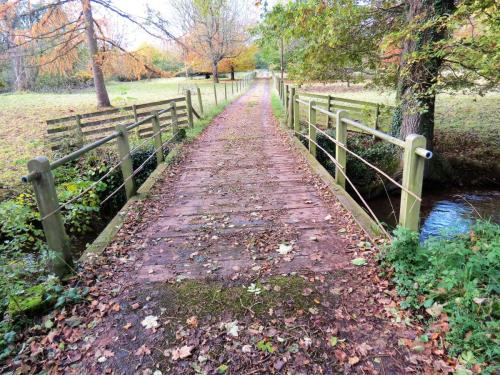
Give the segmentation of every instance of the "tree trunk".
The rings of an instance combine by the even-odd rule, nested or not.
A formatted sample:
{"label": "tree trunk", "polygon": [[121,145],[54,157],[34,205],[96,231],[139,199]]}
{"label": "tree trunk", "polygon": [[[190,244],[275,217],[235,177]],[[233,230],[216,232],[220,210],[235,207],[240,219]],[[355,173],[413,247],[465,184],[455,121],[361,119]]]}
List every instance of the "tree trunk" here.
{"label": "tree trunk", "polygon": [[[420,29],[404,42],[400,64],[397,91],[398,103],[392,120],[391,133],[402,139],[412,133],[424,135],[427,139],[427,148],[432,149],[433,145],[435,104],[436,94],[435,88],[442,63],[442,58],[431,53],[431,56],[419,59],[414,58],[415,54],[419,54],[437,48],[433,45],[444,38],[446,31],[443,27],[432,26]],[[408,0],[407,16],[408,24],[416,24],[421,25],[452,13],[454,9],[453,0]]]}
{"label": "tree trunk", "polygon": [[234,81],[235,79],[235,70],[233,66],[232,65],[230,69],[231,69],[230,73],[231,75],[231,80]]}
{"label": "tree trunk", "polygon": [[215,83],[219,83],[219,79],[218,64],[215,62],[212,63],[213,78],[213,82]]}
{"label": "tree trunk", "polygon": [[94,28],[94,21],[91,7],[90,0],[82,0],[83,11],[85,19],[85,25],[88,48],[90,54],[94,83],[97,96],[98,107],[107,107],[111,105],[105,84],[104,77],[99,59],[98,58],[98,52],[97,41]]}

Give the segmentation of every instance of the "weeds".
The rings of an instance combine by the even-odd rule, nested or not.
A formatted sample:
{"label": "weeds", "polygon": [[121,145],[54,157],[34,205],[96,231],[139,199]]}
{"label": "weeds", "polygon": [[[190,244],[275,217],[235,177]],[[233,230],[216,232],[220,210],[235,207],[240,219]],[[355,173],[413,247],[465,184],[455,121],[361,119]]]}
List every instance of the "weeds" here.
{"label": "weeds", "polygon": [[448,316],[449,330],[447,337],[450,355],[458,358],[460,362],[467,366],[478,364],[487,364],[486,373],[494,373],[500,369],[497,364],[500,359],[500,352],[498,338],[500,327],[498,320],[500,313],[500,304],[498,300],[500,268],[500,225],[484,221],[480,221],[473,226],[468,234],[451,237],[432,238],[420,245],[418,233],[401,228],[396,229],[394,240],[381,257],[382,263],[391,273],[399,295],[405,297],[401,304],[401,308],[410,308],[421,311],[426,310],[430,321],[439,317],[441,311]]}

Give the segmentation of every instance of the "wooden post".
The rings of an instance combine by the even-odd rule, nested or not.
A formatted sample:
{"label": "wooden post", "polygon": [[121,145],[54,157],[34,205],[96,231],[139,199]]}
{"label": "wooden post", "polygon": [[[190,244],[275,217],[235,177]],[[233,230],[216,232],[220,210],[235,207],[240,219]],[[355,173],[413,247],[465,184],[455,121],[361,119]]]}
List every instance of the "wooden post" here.
{"label": "wooden post", "polygon": [[233,96],[234,94],[234,81],[231,81],[231,90]]}
{"label": "wooden post", "polygon": [[122,161],[121,170],[125,186],[126,197],[128,201],[135,193],[135,185],[133,177],[133,166],[132,159],[130,153],[130,148],[127,131],[126,125],[120,124],[116,126],[116,130],[119,134],[117,138],[117,143],[119,156]]}
{"label": "wooden post", "polygon": [[292,98],[291,100],[294,101],[293,124],[292,122],[293,126],[295,132],[299,132],[301,131],[300,118],[300,103],[296,102],[299,96],[300,95],[296,94]]}
{"label": "wooden post", "polygon": [[152,125],[154,136],[154,144],[156,151],[157,166],[158,165],[160,165],[164,160],[164,158],[162,146],[162,139],[160,123],[159,118],[157,111],[155,111],[155,117],[152,118]]}
{"label": "wooden post", "polygon": [[[327,106],[327,110],[330,111],[331,111],[331,106],[332,96],[330,95],[328,95],[327,101],[328,99]],[[331,121],[330,116],[327,115],[326,120],[326,124],[325,124],[327,129],[331,128]]]}
{"label": "wooden post", "polygon": [[[403,173],[402,186],[416,195],[420,197],[422,192],[423,178],[425,163],[425,159],[415,153],[418,147],[422,148],[426,148],[426,139],[423,135],[409,134],[405,140],[405,146],[403,162]],[[400,211],[399,224],[413,231],[417,231],[419,227],[420,202],[413,196],[402,190]]]}
{"label": "wooden post", "polygon": [[50,270],[58,276],[63,276],[71,270],[73,264],[73,260],[68,237],[65,230],[61,212],[57,211],[59,207],[54,178],[50,168],[50,161],[45,157],[38,157],[28,162],[28,170],[38,174],[32,181],[35,196],[42,221],[42,225],[50,252],[48,264]]}
{"label": "wooden post", "polygon": [[[336,144],[336,154],[335,158],[338,164],[336,166],[335,177],[336,183],[345,189],[345,177],[344,173],[346,173],[346,153],[345,149]],[[346,116],[346,111],[338,111],[336,118],[336,140],[343,145],[346,146],[347,138],[347,125],[341,119]],[[343,172],[340,172],[342,168]]]}
{"label": "wooden post", "polygon": [[205,115],[204,114],[204,112],[202,100],[201,91],[199,87],[197,87],[197,93],[199,105],[200,113],[201,116]]}
{"label": "wooden post", "polygon": [[134,122],[138,122],[138,117],[136,105],[134,105],[136,104],[132,105],[133,114],[134,118]]}
{"label": "wooden post", "polygon": [[225,100],[227,103],[227,86],[225,82],[224,84],[224,94]]}
{"label": "wooden post", "polygon": [[77,141],[81,148],[84,144],[84,135],[81,128],[81,117],[80,115],[76,115],[75,118],[76,131],[77,135]]}
{"label": "wooden post", "polygon": [[312,100],[309,103],[309,115],[308,122],[309,120],[308,127],[309,131],[308,132],[309,142],[308,144],[309,152],[316,158],[317,153],[316,148],[316,144],[313,142],[317,142],[316,129],[313,125],[316,125],[316,110],[314,107],[316,104],[316,102]]}
{"label": "wooden post", "polygon": [[[138,122],[138,115],[136,105],[132,105],[132,109],[134,118],[134,122]],[[137,138],[140,138],[140,126],[139,126],[134,129],[136,129],[135,131]]]}
{"label": "wooden post", "polygon": [[175,138],[179,130],[178,125],[177,113],[176,104],[177,103],[173,102],[171,104],[171,112],[172,130],[172,136]]}
{"label": "wooden post", "polygon": [[216,84],[213,85],[214,89],[214,95],[215,105],[217,106],[218,104],[217,97]]}
{"label": "wooden post", "polygon": [[191,92],[190,90],[186,90],[186,103],[188,118],[188,123],[189,127],[193,127],[193,114],[192,101]]}
{"label": "wooden post", "polygon": [[299,104],[300,103],[296,103],[294,99],[295,95],[295,87],[290,87],[290,92],[288,108],[288,127],[292,128],[294,123],[293,121],[294,115],[294,106],[298,106]]}
{"label": "wooden post", "polygon": [[288,107],[288,102],[289,86],[285,84],[284,89],[283,106],[285,110],[285,116],[288,117],[288,112],[287,114],[286,110]]}

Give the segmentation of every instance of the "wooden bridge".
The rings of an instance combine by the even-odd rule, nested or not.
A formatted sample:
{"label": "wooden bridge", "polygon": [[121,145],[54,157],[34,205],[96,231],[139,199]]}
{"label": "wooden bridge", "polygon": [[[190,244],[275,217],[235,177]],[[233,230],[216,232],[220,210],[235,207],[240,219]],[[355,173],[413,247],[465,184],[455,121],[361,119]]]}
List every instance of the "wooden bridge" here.
{"label": "wooden bridge", "polygon": [[[282,274],[322,285],[311,306],[298,309],[295,314],[314,317],[321,308],[323,316],[316,335],[303,328],[306,351],[310,335],[334,337],[345,335],[349,342],[341,345],[342,350],[356,352],[356,345],[363,345],[362,354],[379,360],[359,363],[376,371],[399,374],[408,364],[409,353],[398,348],[398,340],[407,336],[406,330],[398,330],[385,315],[376,268],[373,258],[378,240],[377,225],[344,190],[347,127],[352,126],[394,143],[405,150],[405,171],[402,186],[403,196],[402,223],[413,227],[416,205],[418,214],[423,162],[429,155],[420,137],[395,141],[386,134],[317,105],[298,94],[282,98],[288,109],[288,125],[301,134],[300,105],[307,106],[309,149],[305,148],[273,118],[270,98],[272,87],[266,80],[253,85],[248,80],[249,91],[227,107],[200,136],[182,152],[182,161],[170,167],[161,166],[145,199],[130,201],[107,230],[109,238],[100,238],[92,255],[105,255],[106,262],[114,262],[112,281],[107,290],[119,285],[119,293],[115,299],[108,294],[103,300],[119,305],[117,317],[104,319],[92,333],[95,340],[90,351],[105,348],[114,355],[95,361],[101,351],[89,355],[78,365],[92,373],[99,373],[110,367],[120,373],[133,373],[132,364],[138,368],[155,362],[152,356],[144,362],[129,354],[157,345],[162,336],[156,329],[149,336],[140,328],[146,315],[161,316],[160,309],[177,315],[169,319],[184,325],[181,305],[175,305],[172,295],[164,305],[156,285],[190,279],[201,281],[198,287],[202,294],[203,283],[222,282],[229,288],[238,283],[257,295],[265,292],[256,283]],[[58,210],[51,173],[54,165],[39,159],[30,163],[31,174],[24,179],[33,182],[50,246],[69,262],[64,230]],[[323,130],[315,125],[316,111],[332,118],[337,128],[337,177],[331,177],[313,157],[319,146],[315,142],[315,134]],[[334,342],[330,359],[323,358],[326,369],[345,367],[356,374],[360,353],[348,360],[336,351]],[[251,306],[245,306],[243,317],[229,313],[219,315],[222,328],[231,319],[253,328],[249,319],[257,317]],[[190,348],[183,358],[191,357],[191,350],[201,346],[202,339],[191,341],[177,333],[176,345]],[[169,373],[186,373],[178,354],[167,353],[175,359],[167,360]],[[126,126],[112,137],[116,137],[123,160],[127,160]],[[252,365],[249,353],[250,365],[265,372],[270,356]],[[315,360],[311,357],[301,365],[313,372]],[[280,303],[264,313],[271,316],[284,307]],[[134,172],[123,166],[125,185]],[[157,135],[161,130],[153,113],[153,131]],[[129,199],[135,195],[135,186],[126,186]],[[306,286],[302,294],[309,297],[313,290]],[[263,341],[271,343],[274,333]],[[130,331],[119,328],[125,322]],[[158,150],[163,141],[157,137]],[[190,328],[196,329],[191,316]]]}

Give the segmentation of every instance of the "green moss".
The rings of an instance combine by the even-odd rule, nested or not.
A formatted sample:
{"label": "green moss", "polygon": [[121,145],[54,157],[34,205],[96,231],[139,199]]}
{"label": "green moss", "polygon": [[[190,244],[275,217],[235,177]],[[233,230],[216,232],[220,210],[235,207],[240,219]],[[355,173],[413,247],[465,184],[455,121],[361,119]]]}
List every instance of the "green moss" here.
{"label": "green moss", "polygon": [[180,318],[195,315],[201,319],[226,313],[235,316],[247,313],[251,313],[263,317],[271,308],[275,309],[280,308],[287,312],[294,312],[300,310],[305,310],[315,305],[314,300],[318,295],[314,292],[306,296],[303,291],[310,286],[307,280],[297,276],[276,276],[263,281],[256,282],[255,287],[260,293],[248,291],[249,284],[231,284],[226,282],[212,281],[187,280],[173,284],[162,284],[155,287],[160,294],[161,307]]}
{"label": "green moss", "polygon": [[9,296],[8,312],[10,316],[28,315],[32,315],[37,312],[43,310],[46,306],[47,302],[45,299],[45,295],[47,291],[47,284],[40,284],[34,286],[27,289],[22,293],[18,295],[13,295]]}

